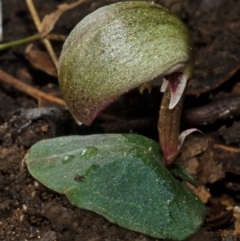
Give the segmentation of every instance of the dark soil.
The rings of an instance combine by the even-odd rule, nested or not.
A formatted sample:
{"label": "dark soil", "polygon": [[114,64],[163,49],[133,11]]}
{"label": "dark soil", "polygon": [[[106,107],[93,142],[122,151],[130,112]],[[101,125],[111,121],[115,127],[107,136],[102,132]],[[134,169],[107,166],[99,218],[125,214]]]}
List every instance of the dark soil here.
{"label": "dark soil", "polygon": [[[158,110],[161,97],[157,88],[153,90],[152,95],[146,94],[140,95],[136,89],[122,97],[105,111],[94,123],[91,127],[80,127],[76,125],[68,111],[60,108],[54,115],[39,115],[27,109],[40,107],[36,100],[11,86],[0,82],[0,240],[8,241],[13,240],[19,241],[32,240],[51,241],[55,240],[60,241],[96,241],[100,240],[113,241],[121,240],[128,241],[148,241],[156,239],[122,228],[109,222],[95,213],[74,207],[65,196],[56,193],[43,186],[31,177],[23,161],[27,150],[35,143],[40,140],[53,137],[74,134],[109,133],[117,132],[122,133],[132,132],[144,135],[156,140],[158,137],[156,125],[158,116]],[[209,189],[210,197],[206,203],[209,218],[201,229],[190,241],[213,241],[222,240],[226,241],[239,240],[237,225],[237,216],[232,217],[232,213],[224,212],[229,206],[240,206],[240,187],[238,167],[240,158],[240,133],[239,118],[232,116],[228,119],[222,120],[219,115],[220,120],[212,124],[198,127],[205,133],[200,137],[197,133],[196,137],[211,139],[211,145],[201,150],[201,155],[214,156],[212,163],[225,161],[224,156],[228,152],[227,160],[230,161],[233,153],[235,160],[234,165],[228,165],[227,173],[222,169],[211,179],[205,177],[204,168],[195,173],[201,184]],[[32,67],[25,55],[25,46],[18,46],[0,53],[1,69],[11,75],[30,85],[49,93],[60,95],[57,79],[43,72]],[[37,32],[26,5],[25,1],[13,0],[3,0],[3,40],[7,42],[23,38],[32,35]],[[58,22],[53,32],[55,33],[67,35],[71,30],[84,16],[103,5],[114,2],[115,1],[87,1],[80,6],[66,13]],[[187,96],[184,109],[193,108],[195,103],[199,106],[203,106],[211,101],[211,97],[227,90],[229,94],[240,95],[239,86],[239,73],[224,74],[224,81],[229,80],[213,91],[197,96]],[[47,1],[35,0],[34,2],[41,18],[46,14],[52,12],[59,4],[72,1],[60,0],[51,0]],[[180,11],[181,7],[179,1],[160,1],[163,5],[171,7],[185,22],[189,22],[186,4],[183,12]],[[63,42],[53,42],[55,50],[58,56]],[[36,48],[45,51],[43,44],[39,41],[34,44]],[[196,153],[191,158],[195,156],[200,166],[204,164]],[[220,221],[212,214],[214,209],[219,217]],[[182,125],[184,129],[189,128],[188,122]],[[51,103],[43,103],[49,107],[56,107]],[[199,143],[199,139],[193,139],[192,144]],[[219,158],[217,150],[221,150],[223,154]],[[211,173],[212,168],[209,164],[208,173]],[[184,157],[184,148],[180,157]],[[232,68],[225,70],[230,72]],[[236,66],[231,67],[236,70]],[[221,211],[216,211],[220,207]],[[240,62],[238,57],[238,66]],[[203,5],[205,1],[201,1]]]}

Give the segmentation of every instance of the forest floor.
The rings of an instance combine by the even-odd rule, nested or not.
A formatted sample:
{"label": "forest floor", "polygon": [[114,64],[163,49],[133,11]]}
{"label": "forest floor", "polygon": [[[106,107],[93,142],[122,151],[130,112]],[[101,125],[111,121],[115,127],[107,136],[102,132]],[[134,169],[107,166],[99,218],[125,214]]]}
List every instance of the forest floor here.
{"label": "forest floor", "polygon": [[[65,196],[52,191],[36,181],[29,173],[23,161],[28,149],[39,140],[60,136],[75,134],[112,133],[138,133],[158,141],[157,122],[161,96],[157,82],[151,94],[145,93],[141,95],[138,90],[134,90],[123,96],[104,111],[90,127],[79,127],[63,105],[37,96],[33,90],[25,86],[31,86],[47,94],[61,99],[56,72],[42,41],[34,41],[32,48],[23,44],[0,52],[0,202],[0,240],[8,241],[12,240],[21,241],[29,240],[50,241],[104,241],[149,241],[158,239],[127,230],[109,222],[104,218],[90,211],[80,209],[72,205]],[[240,25],[239,21],[240,5],[239,1],[199,1],[181,0],[172,1],[156,1],[174,12],[188,25],[193,36],[196,54],[196,68],[194,80],[189,84],[182,120],[182,129],[195,127],[203,132],[191,135],[185,143],[178,158],[178,162],[184,165],[199,181],[199,189],[195,190],[206,205],[208,212],[204,225],[195,236],[188,241],[227,241],[240,240],[240,166],[240,75],[239,71],[240,63]],[[3,0],[3,42],[5,43],[31,36],[38,33],[25,1],[13,0]],[[53,33],[67,36],[71,30],[83,17],[100,7],[117,1],[98,1],[86,0],[84,3],[64,13],[54,27]],[[64,0],[34,1],[40,19],[57,9],[57,5],[73,2]],[[41,113],[39,107],[59,107],[60,113],[51,112],[50,116]],[[63,41],[51,41],[55,53],[59,57]],[[11,84],[12,77],[25,84],[22,92],[15,84]]]}

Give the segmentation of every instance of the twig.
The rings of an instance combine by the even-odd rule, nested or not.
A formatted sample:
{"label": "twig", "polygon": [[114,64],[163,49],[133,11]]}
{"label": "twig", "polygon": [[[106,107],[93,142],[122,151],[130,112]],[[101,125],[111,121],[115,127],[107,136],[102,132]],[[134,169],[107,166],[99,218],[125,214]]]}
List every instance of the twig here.
{"label": "twig", "polygon": [[239,95],[235,95],[233,96],[228,96],[224,98],[217,100],[214,101],[206,105],[199,107],[187,110],[184,113],[184,117],[186,121],[190,124],[195,126],[198,125],[205,125],[214,123],[220,120],[224,120],[230,118],[236,117],[240,117],[240,97]]}
{"label": "twig", "polygon": [[65,41],[66,40],[66,36],[64,35],[58,34],[50,33],[45,37],[50,40],[61,41]]}
{"label": "twig", "polygon": [[62,99],[52,96],[41,91],[35,88],[24,83],[8,74],[2,70],[0,68],[0,80],[5,83],[13,86],[17,89],[29,95],[38,100],[38,103],[40,103],[43,99],[48,101],[53,102],[64,107],[66,107],[66,103]]}
{"label": "twig", "polygon": [[[33,0],[26,0],[27,5],[34,21],[36,26],[39,33],[41,33],[41,22],[35,7],[32,1]],[[49,40],[47,39],[43,39],[43,42],[46,48],[49,53],[56,68],[57,68],[58,63],[58,59],[55,53]]]}

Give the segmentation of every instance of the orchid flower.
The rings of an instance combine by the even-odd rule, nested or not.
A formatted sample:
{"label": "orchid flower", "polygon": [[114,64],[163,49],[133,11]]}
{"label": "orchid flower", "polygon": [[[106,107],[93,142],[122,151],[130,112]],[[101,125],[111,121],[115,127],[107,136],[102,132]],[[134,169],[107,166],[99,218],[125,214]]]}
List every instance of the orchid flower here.
{"label": "orchid flower", "polygon": [[182,21],[168,10],[154,3],[139,1],[126,1],[106,6],[97,10],[80,21],[69,35],[63,47],[59,62],[59,83],[65,100],[72,115],[79,124],[83,123],[87,125],[91,124],[97,115],[121,95],[162,75],[163,79],[161,90],[164,94],[160,109],[160,114],[158,125],[160,144],[164,157],[165,164],[170,165],[176,157],[184,137],[196,129],[188,130],[179,136],[180,119],[185,91],[188,81],[192,78],[194,62],[193,55],[193,44],[188,29]]}

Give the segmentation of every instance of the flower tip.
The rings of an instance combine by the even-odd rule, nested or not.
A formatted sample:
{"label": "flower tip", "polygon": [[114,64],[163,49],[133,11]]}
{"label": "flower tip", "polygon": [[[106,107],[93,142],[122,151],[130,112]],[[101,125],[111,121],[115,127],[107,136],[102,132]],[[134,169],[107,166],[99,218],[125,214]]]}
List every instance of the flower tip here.
{"label": "flower tip", "polygon": [[167,79],[165,78],[163,78],[163,81],[160,89],[160,93],[161,91],[162,93],[166,91],[168,84],[169,83]]}
{"label": "flower tip", "polygon": [[170,86],[169,87],[171,94],[171,98],[169,104],[169,109],[172,109],[177,105],[181,98],[183,94],[186,87],[187,82],[187,78],[186,77],[183,73],[179,72],[175,72],[173,73],[168,75],[163,78],[163,83],[162,83],[160,91],[163,92],[165,92],[168,86]]}

